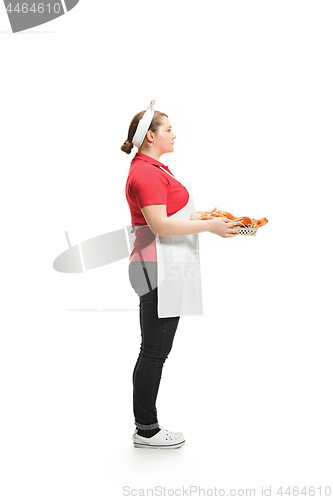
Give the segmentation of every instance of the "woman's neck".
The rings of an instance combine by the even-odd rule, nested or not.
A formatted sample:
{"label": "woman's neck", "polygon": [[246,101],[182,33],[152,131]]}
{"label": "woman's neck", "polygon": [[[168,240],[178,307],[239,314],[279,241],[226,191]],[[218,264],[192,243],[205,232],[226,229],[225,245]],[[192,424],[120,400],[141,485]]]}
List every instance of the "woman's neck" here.
{"label": "woman's neck", "polygon": [[147,149],[143,148],[139,148],[138,151],[138,152],[146,155],[151,157],[156,160],[159,161],[159,160],[162,155],[157,151],[153,150],[153,148]]}

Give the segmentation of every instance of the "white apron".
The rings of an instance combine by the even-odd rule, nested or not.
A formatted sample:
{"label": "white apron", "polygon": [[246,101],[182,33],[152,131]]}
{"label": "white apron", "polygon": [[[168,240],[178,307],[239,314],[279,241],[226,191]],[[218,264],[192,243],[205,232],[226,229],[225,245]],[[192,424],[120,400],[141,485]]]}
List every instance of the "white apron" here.
{"label": "white apron", "polygon": [[[199,252],[199,238],[197,233],[192,235],[176,237],[168,237],[156,236],[157,271],[158,297],[158,318],[171,317],[175,317],[183,315],[203,315],[201,276]],[[187,205],[170,217],[189,220],[191,215],[195,212],[194,202],[190,183],[183,184],[189,194],[189,199]],[[162,167],[159,167],[167,174],[172,175]]]}

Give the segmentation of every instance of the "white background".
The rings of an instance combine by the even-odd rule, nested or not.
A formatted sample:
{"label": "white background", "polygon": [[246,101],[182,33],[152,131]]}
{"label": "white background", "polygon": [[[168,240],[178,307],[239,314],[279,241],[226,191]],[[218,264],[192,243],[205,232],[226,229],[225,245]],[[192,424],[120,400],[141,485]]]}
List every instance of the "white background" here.
{"label": "white background", "polygon": [[[81,0],[75,9],[48,24],[12,35],[4,7],[0,11],[1,77],[1,273],[2,295],[0,368],[1,495],[2,499],[97,499],[122,498],[124,485],[133,489],[161,487],[256,488],[257,498],[262,488],[272,486],[272,498],[278,487],[332,486],[332,325],[330,316],[332,280],[331,254],[333,33],[332,28],[333,4],[329,1],[162,1],[90,2]],[[54,259],[68,247],[64,231],[68,231],[72,245],[131,223],[124,190],[131,157],[120,151],[132,117],[154,98],[157,109],[167,113],[177,136],[174,153],[160,157],[178,179],[192,183],[197,211],[217,208],[253,218],[267,217],[269,221],[255,236],[223,239],[207,232],[200,235],[204,316],[181,318],[172,350],[165,364],[157,402],[159,422],[167,429],[184,432],[187,445],[175,451],[133,449],[132,373],[140,346],[138,299],[128,280],[126,260],[82,274],[62,274],[52,269]]]}

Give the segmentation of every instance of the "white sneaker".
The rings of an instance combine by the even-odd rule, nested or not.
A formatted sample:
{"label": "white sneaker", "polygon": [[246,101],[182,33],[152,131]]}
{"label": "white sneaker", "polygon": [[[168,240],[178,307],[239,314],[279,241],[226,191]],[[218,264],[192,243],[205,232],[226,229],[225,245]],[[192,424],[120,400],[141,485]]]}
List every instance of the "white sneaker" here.
{"label": "white sneaker", "polygon": [[184,435],[180,432],[171,432],[160,426],[160,431],[150,438],[148,438],[138,435],[136,430],[133,436],[134,447],[139,448],[144,448],[167,449],[174,449],[182,447],[185,443]]}

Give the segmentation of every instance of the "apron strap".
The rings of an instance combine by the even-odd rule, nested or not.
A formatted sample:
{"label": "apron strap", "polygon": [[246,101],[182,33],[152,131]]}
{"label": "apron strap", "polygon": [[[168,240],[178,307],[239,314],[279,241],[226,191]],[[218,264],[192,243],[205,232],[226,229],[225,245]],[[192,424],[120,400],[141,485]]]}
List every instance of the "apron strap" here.
{"label": "apron strap", "polygon": [[145,264],[144,259],[143,259],[141,251],[138,248],[139,257],[140,255],[140,260],[142,264],[144,273],[145,275],[149,290],[149,292],[152,292],[152,289],[148,274]]}

